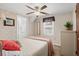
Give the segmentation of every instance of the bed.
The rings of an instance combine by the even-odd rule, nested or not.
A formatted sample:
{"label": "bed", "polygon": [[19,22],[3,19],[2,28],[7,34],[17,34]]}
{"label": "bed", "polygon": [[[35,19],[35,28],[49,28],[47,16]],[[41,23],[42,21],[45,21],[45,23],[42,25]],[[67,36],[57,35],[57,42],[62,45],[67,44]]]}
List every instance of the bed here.
{"label": "bed", "polygon": [[[22,48],[21,55],[26,56],[26,55],[29,56],[47,56],[48,54],[48,46],[47,42],[46,42],[35,40],[28,38],[26,38],[21,41],[22,45]],[[26,46],[26,47],[25,48],[25,46]]]}
{"label": "bed", "polygon": [[[47,41],[37,40],[37,37],[28,37],[30,38],[26,38],[18,40],[20,42],[21,46],[20,48],[22,49],[19,51],[13,51],[1,50],[0,48],[1,53],[2,51],[2,56],[49,56],[47,55],[52,56],[50,55],[49,54],[49,48],[50,48],[48,42]],[[50,50],[50,51],[51,51],[52,50]]]}
{"label": "bed", "polygon": [[22,39],[22,41],[20,41],[21,45],[21,51],[10,51],[2,50],[2,55],[5,56],[47,56],[48,54],[48,46],[47,42],[40,41],[31,39]]}

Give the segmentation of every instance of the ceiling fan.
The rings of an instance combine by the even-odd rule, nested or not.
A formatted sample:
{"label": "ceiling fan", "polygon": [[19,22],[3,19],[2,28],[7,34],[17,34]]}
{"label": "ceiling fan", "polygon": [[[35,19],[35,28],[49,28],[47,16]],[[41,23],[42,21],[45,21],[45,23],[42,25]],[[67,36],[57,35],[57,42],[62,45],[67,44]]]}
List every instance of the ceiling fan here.
{"label": "ceiling fan", "polygon": [[48,7],[45,5],[41,6],[43,7],[35,6],[35,8],[33,8],[27,5],[25,5],[26,7],[34,11],[32,12],[26,13],[26,15],[33,14],[34,13],[37,17],[41,14],[48,15],[48,13],[41,11],[43,10]]}

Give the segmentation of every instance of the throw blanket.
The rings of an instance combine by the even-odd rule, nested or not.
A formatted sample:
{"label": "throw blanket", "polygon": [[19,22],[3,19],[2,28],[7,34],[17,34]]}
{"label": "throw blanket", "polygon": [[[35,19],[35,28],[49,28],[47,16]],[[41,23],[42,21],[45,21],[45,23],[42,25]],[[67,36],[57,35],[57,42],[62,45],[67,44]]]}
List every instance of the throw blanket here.
{"label": "throw blanket", "polygon": [[2,54],[2,50],[9,51],[20,51],[20,43],[18,41],[14,40],[0,40],[0,56],[4,55]]}
{"label": "throw blanket", "polygon": [[52,43],[50,39],[46,37],[42,36],[31,36],[28,38],[31,38],[37,40],[46,41],[48,44],[48,56],[50,56],[54,55],[54,52]]}

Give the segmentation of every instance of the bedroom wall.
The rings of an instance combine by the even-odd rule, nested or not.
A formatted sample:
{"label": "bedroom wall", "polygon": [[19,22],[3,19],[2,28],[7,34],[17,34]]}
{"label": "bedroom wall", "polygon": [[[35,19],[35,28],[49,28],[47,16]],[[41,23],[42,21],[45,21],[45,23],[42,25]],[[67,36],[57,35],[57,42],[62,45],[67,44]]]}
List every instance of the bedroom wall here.
{"label": "bedroom wall", "polygon": [[29,36],[35,35],[36,31],[35,30],[34,24],[35,26],[35,17],[34,16],[30,16],[28,17],[29,21]]}
{"label": "bedroom wall", "polygon": [[[17,32],[16,28],[17,30],[16,23],[16,14],[15,14],[11,12],[9,12],[5,10],[0,9],[0,18],[1,16],[0,23],[0,39],[17,39],[17,35],[16,32],[17,34],[16,30]],[[4,17],[9,17],[15,19],[15,26],[4,26],[3,24],[3,20],[6,18]]]}
{"label": "bedroom wall", "polygon": [[[26,16],[20,15],[6,10],[0,9],[0,39],[14,39],[15,40],[18,39],[18,36],[22,36],[18,34],[18,25],[19,25],[19,29],[22,28],[22,31],[19,32],[19,33],[22,33],[22,31],[24,32],[25,29],[26,32],[25,33],[23,33],[23,37],[26,37],[26,36],[33,35],[34,31],[32,31],[33,30],[33,24],[32,24],[32,20],[29,19],[33,17],[26,17]],[[13,19],[15,19],[15,26],[4,26],[3,20],[5,19],[5,17],[9,17]],[[17,19],[19,19],[17,20]],[[24,24],[25,23],[25,24]],[[25,26],[24,26],[25,25]],[[32,29],[32,30],[31,29]]]}
{"label": "bedroom wall", "polygon": [[68,12],[70,13],[58,14],[60,15],[55,15],[55,21],[56,19],[55,24],[55,37],[54,35],[55,39],[52,40],[55,40],[55,44],[60,45],[61,45],[61,31],[63,31],[67,28],[64,27],[65,22],[68,21],[72,21],[70,22],[74,21],[72,19],[72,12]]}
{"label": "bedroom wall", "polygon": [[[72,12],[70,12],[66,13],[58,14],[46,16],[45,17],[53,16],[55,16],[55,23],[54,36],[50,36],[49,38],[51,39],[55,46],[56,45],[61,46],[61,37],[60,39],[61,35],[61,31],[65,30],[66,28],[65,29],[64,25],[66,21],[70,21],[73,22],[72,17],[73,17],[72,14],[73,16]],[[40,19],[39,17],[41,25],[40,28],[40,32],[41,30],[40,35],[43,35],[43,26],[42,28],[43,25],[42,20],[44,17],[40,17]]]}

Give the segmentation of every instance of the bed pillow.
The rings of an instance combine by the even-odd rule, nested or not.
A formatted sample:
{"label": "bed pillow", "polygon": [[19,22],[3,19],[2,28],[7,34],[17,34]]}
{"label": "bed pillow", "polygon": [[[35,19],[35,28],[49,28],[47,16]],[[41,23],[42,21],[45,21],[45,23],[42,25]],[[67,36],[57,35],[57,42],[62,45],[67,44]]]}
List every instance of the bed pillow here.
{"label": "bed pillow", "polygon": [[3,50],[12,51],[20,51],[20,45],[18,44],[13,40],[2,40],[3,48]]}
{"label": "bed pillow", "polygon": [[22,47],[19,41],[15,40],[12,40],[21,47]]}

